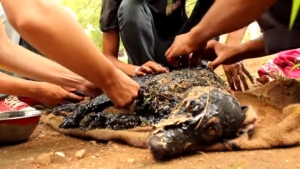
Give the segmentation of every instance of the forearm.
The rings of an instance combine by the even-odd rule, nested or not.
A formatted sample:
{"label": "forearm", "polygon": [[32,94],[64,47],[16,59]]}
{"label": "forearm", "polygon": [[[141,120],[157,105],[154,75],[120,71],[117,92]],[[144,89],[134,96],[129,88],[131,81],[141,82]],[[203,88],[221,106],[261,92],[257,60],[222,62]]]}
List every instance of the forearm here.
{"label": "forearm", "polygon": [[[267,11],[270,6],[276,2],[276,0],[259,0],[261,1],[255,0],[250,1],[248,0],[215,0],[215,2],[211,8],[203,18],[190,32],[198,39],[199,43],[206,42],[214,37],[234,31],[248,25],[260,16],[266,11]],[[222,12],[225,8],[227,12]],[[221,11],[221,16],[220,14]]]}
{"label": "forearm", "polygon": [[30,78],[48,82],[59,85],[78,89],[81,84],[84,80],[83,78],[77,75],[69,70],[54,62],[36,54],[22,47],[11,42],[7,38],[6,40],[2,39],[0,58],[0,67],[5,70],[19,74]]}
{"label": "forearm", "polygon": [[[102,88],[108,88],[109,84],[114,80],[110,78],[116,71],[116,70],[112,63],[98,50],[89,37],[85,34],[83,29],[77,21],[61,6],[53,1],[45,0],[29,0],[25,1],[21,0],[2,0],[2,4],[11,23],[24,39],[37,48],[40,52],[69,69]],[[15,4],[23,7],[21,8],[17,7]]]}
{"label": "forearm", "polygon": [[134,75],[135,77],[135,73],[134,71],[137,67],[138,69],[138,66],[127,64],[117,59],[116,57],[107,55],[107,57],[114,65],[116,67],[129,76],[133,77]]}
{"label": "forearm", "polygon": [[[227,53],[223,53],[223,55],[228,56],[230,56],[231,59],[229,61],[225,61],[225,62],[221,64],[232,64],[242,60],[254,58],[261,57],[266,55],[265,47],[263,37],[263,35],[260,36],[260,37],[254,40],[251,40],[246,42],[242,44],[234,45],[227,46],[225,52]],[[213,61],[215,60],[217,56],[215,52],[215,48],[219,46],[212,46],[212,49],[214,50],[205,50],[203,54],[202,52],[202,59],[204,60]],[[215,43],[215,45],[218,45],[218,43]]]}
{"label": "forearm", "polygon": [[260,37],[254,40],[251,40],[242,44],[238,46],[239,49],[237,53],[236,54],[236,58],[241,58],[240,60],[256,58],[260,57],[265,56],[267,55],[265,49],[264,41],[263,39],[263,35],[260,36]]}
{"label": "forearm", "polygon": [[[247,27],[244,27],[244,28],[237,30],[228,34],[225,42],[226,45],[240,45],[242,41],[244,36],[247,29]],[[231,68],[226,67],[229,65],[222,65],[225,72],[229,70],[230,72]]]}
{"label": "forearm", "polygon": [[23,96],[33,98],[35,98],[37,95],[40,87],[39,87],[41,82],[38,82],[27,80],[22,79],[11,76],[8,75],[0,72],[0,82],[1,80],[0,87],[0,93],[10,95]]}
{"label": "forearm", "polygon": [[118,30],[112,30],[103,33],[103,52],[104,54],[114,65],[116,67],[126,74],[130,76],[134,76],[135,74],[134,70],[138,67],[133,65],[127,64],[119,60],[118,59],[119,43],[120,45],[119,39],[120,39]]}
{"label": "forearm", "polygon": [[241,44],[242,41],[244,36],[247,29],[247,27],[244,27],[244,28],[237,30],[233,32],[229,33],[226,39],[225,44],[232,45],[236,45]]}

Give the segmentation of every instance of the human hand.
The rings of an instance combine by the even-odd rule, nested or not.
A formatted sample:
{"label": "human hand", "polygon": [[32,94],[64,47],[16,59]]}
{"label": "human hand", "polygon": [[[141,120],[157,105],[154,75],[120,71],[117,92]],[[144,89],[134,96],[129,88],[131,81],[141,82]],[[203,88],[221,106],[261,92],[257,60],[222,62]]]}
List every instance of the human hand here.
{"label": "human hand", "polygon": [[249,72],[244,66],[242,63],[239,62],[231,65],[223,65],[223,68],[227,78],[230,88],[235,91],[242,91],[241,82],[244,90],[249,90],[249,87],[245,77],[245,75],[249,78],[252,84],[254,84],[254,80],[250,73]]}
{"label": "human hand", "polygon": [[157,63],[153,61],[149,61],[147,62],[141,66],[136,69],[135,71],[135,75],[138,76],[144,76],[148,74],[152,74],[163,73],[168,72],[168,69]]}
{"label": "human hand", "polygon": [[105,94],[109,97],[117,108],[121,108],[129,106],[138,95],[138,92],[140,88],[139,84],[133,80],[128,76],[118,69],[116,69],[111,75],[111,79],[107,79],[107,83],[102,89]]}
{"label": "human hand", "polygon": [[102,88],[100,88],[94,84],[86,80],[82,83],[82,84],[80,88],[78,89],[86,95],[93,97],[99,96],[99,95],[103,93],[104,92],[100,89]]}
{"label": "human hand", "polygon": [[[170,63],[171,64],[176,67],[180,67],[183,61],[184,62],[189,62],[189,61],[191,58],[190,54],[196,52],[196,51],[200,52],[205,48],[206,44],[206,41],[205,43],[197,41],[196,37],[190,32],[188,33],[183,34],[176,36],[176,37],[173,43],[170,48],[166,51],[165,55],[167,59]],[[194,55],[197,56],[201,56],[199,55]]]}
{"label": "human hand", "polygon": [[212,40],[208,42],[205,49],[202,54],[209,60],[214,60],[211,62],[209,62],[208,67],[210,69],[214,69],[218,67],[218,66],[222,64],[225,65],[229,65],[234,64],[244,59],[244,53],[241,53],[240,50],[240,45],[235,46],[231,46],[223,44],[220,43],[214,40]]}
{"label": "human hand", "polygon": [[82,79],[82,81],[78,87],[77,88],[65,87],[65,86],[61,88],[65,88],[64,89],[75,94],[76,92],[76,91],[81,93],[86,96],[94,97],[98,96],[104,92],[99,87],[88,81],[84,79]]}
{"label": "human hand", "polygon": [[48,106],[54,106],[68,102],[78,102],[83,100],[84,98],[75,94],[72,93],[72,92],[65,89],[59,86],[44,82],[40,82],[40,83],[35,99]]}

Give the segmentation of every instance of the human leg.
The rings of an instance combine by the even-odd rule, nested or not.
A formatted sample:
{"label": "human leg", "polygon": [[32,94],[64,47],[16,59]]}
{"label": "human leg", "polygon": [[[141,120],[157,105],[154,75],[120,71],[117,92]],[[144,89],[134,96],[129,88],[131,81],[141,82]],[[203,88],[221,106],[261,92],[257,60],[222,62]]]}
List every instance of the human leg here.
{"label": "human leg", "polygon": [[191,14],[187,21],[177,33],[177,35],[186,33],[190,31],[194,26],[198,24],[210,8],[213,5],[214,1],[212,0],[197,0],[197,1]]}
{"label": "human leg", "polygon": [[154,49],[156,45],[156,38],[158,38],[155,29],[152,14],[148,6],[144,0],[123,0],[119,8],[118,15],[119,29],[122,42],[128,55],[129,63],[131,64],[142,65],[148,61],[152,60],[156,61],[155,52],[154,54]]}

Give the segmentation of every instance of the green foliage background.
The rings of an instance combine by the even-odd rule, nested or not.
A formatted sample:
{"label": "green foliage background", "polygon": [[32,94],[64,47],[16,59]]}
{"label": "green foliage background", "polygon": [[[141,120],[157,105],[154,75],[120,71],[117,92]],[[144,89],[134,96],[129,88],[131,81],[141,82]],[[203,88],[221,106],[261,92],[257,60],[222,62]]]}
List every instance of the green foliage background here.
{"label": "green foliage background", "polygon": [[300,0],[293,0],[293,4],[291,13],[290,22],[290,26],[289,24],[290,29],[292,29],[294,22],[298,14],[299,9],[300,5]]}
{"label": "green foliage background", "polygon": [[84,29],[89,30],[89,35],[95,44],[100,48],[102,47],[102,36],[99,25],[99,20],[102,3],[102,0],[62,0],[61,2],[63,6],[69,7],[75,14],[76,12],[77,18],[78,20],[83,27]]}
{"label": "green foliage background", "polygon": [[[100,29],[99,20],[102,3],[102,0],[61,0],[60,2],[65,6],[70,8],[71,9],[76,13],[78,20],[85,29],[89,29],[89,35],[93,41],[99,48],[100,49],[102,49],[102,35]],[[290,29],[292,29],[293,24],[298,13],[298,12],[300,5],[300,0],[293,0],[293,4],[290,21]],[[196,0],[187,0],[186,6],[188,15],[190,15],[194,6],[196,2]],[[121,46],[121,50],[123,48],[122,44]]]}
{"label": "green foliage background", "polygon": [[[102,49],[102,35],[100,29],[99,21],[102,3],[102,0],[62,0],[61,2],[64,6],[68,7],[75,13],[76,13],[78,20],[80,23],[84,28],[84,29],[89,30],[89,35],[93,42],[98,46],[101,51]],[[186,5],[188,14],[189,16],[196,2],[196,0],[187,0],[187,1]],[[122,44],[121,43],[121,47],[120,51],[124,49]]]}

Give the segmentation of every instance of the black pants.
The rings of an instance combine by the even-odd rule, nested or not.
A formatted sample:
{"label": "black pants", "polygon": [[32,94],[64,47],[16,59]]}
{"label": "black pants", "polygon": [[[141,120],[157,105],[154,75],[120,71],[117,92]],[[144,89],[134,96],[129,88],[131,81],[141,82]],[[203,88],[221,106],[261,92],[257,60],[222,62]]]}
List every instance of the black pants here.
{"label": "black pants", "polygon": [[[187,33],[193,27],[200,22],[200,21],[207,12],[212,5],[213,5],[214,1],[210,0],[198,0],[195,6],[191,15],[187,21],[175,35],[167,40],[162,40],[157,34],[155,26],[153,17],[150,9],[145,0],[125,0],[127,1],[122,1],[118,13],[118,19],[120,35],[124,46],[128,56],[129,63],[137,65],[141,65],[151,60],[155,61],[165,66],[170,67],[172,66],[167,62],[165,55],[166,50],[170,47],[173,42],[175,37],[180,34]],[[218,37],[214,39],[218,40]]]}

